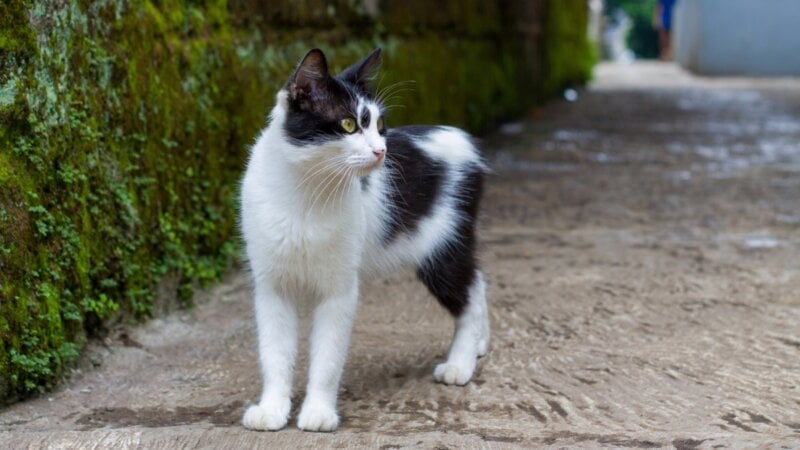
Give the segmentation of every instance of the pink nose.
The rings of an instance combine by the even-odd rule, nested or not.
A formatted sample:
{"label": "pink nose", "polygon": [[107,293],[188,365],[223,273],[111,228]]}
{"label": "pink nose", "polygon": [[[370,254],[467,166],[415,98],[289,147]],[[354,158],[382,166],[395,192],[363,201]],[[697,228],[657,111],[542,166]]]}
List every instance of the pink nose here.
{"label": "pink nose", "polygon": [[372,153],[376,156],[377,159],[381,159],[385,154],[386,150],[384,149],[372,149]]}

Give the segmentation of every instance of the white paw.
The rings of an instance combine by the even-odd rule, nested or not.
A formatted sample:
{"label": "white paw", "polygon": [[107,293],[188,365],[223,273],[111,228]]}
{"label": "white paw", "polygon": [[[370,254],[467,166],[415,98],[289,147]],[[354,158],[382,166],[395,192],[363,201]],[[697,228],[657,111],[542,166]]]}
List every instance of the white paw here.
{"label": "white paw", "polygon": [[291,406],[290,401],[266,402],[262,404],[250,406],[245,413],[242,422],[245,428],[256,430],[262,430],[276,431],[282,429],[287,423]]}
{"label": "white paw", "polygon": [[467,384],[472,376],[474,369],[474,365],[467,367],[467,366],[446,362],[437,365],[434,371],[434,377],[436,381],[449,385],[463,385]]}
{"label": "white paw", "polygon": [[306,431],[327,432],[336,430],[339,424],[339,418],[335,409],[323,404],[315,403],[317,404],[304,404],[298,418],[297,422],[298,428]]}

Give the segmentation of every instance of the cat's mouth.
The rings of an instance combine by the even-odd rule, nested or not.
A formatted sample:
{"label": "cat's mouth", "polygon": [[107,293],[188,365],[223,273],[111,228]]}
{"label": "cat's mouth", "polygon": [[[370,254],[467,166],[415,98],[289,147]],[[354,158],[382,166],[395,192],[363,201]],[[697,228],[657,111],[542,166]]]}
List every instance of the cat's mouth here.
{"label": "cat's mouth", "polygon": [[356,169],[358,176],[363,176],[367,174],[380,167],[383,163],[385,158],[382,155],[381,157],[374,159],[370,161],[360,161],[354,165]]}
{"label": "cat's mouth", "polygon": [[376,169],[380,167],[383,163],[385,159],[382,155],[381,157],[371,164],[369,165],[368,169],[371,171]]}

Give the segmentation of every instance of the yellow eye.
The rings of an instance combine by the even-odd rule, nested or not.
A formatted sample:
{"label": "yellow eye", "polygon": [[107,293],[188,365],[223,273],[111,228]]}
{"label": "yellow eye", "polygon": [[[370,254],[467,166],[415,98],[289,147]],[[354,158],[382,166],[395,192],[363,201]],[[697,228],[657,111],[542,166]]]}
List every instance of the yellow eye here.
{"label": "yellow eye", "polygon": [[382,117],[379,117],[377,121],[377,127],[379,131],[382,131],[384,128],[384,122]]}
{"label": "yellow eye", "polygon": [[348,133],[354,133],[356,130],[356,123],[354,119],[352,118],[345,118],[340,121],[340,125],[343,130]]}

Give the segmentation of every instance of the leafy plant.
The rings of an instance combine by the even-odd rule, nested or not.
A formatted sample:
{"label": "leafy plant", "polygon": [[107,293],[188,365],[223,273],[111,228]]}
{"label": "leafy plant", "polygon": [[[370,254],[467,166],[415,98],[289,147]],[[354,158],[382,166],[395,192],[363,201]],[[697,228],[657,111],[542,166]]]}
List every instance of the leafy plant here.
{"label": "leafy plant", "polygon": [[632,20],[632,27],[627,38],[627,42],[628,46],[638,58],[648,59],[657,58],[659,54],[658,34],[652,24],[654,11],[656,6],[656,0],[606,0],[606,12],[610,13],[617,9],[622,9]]}

